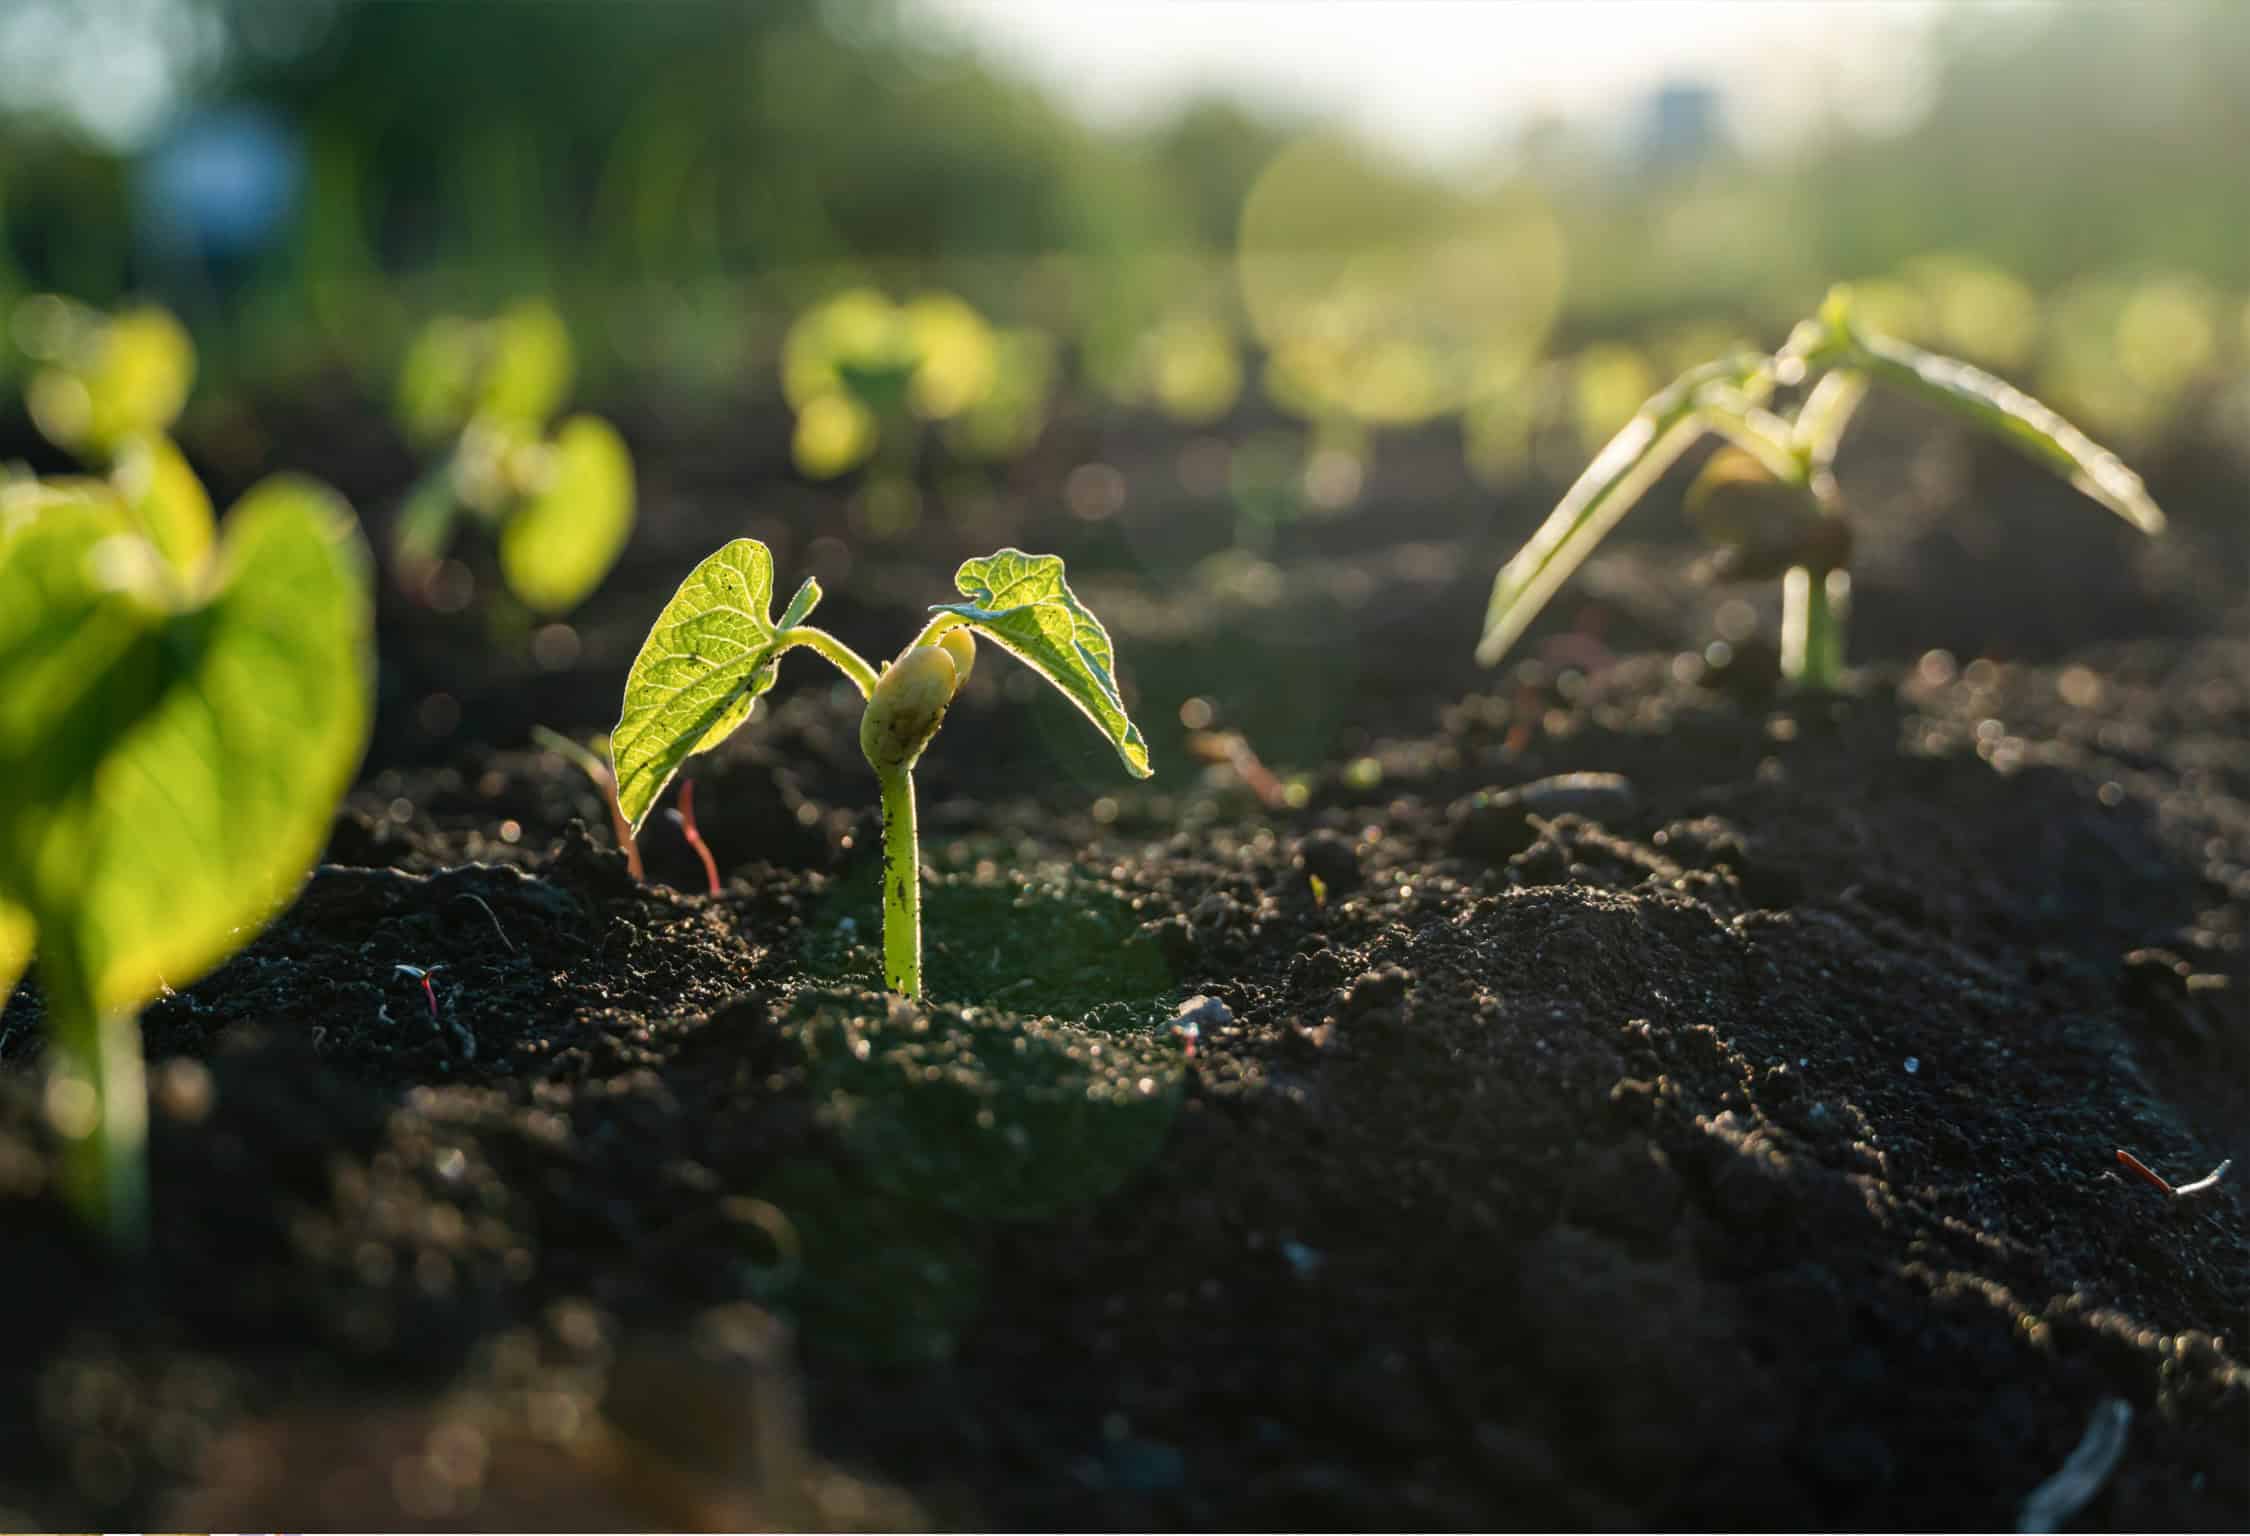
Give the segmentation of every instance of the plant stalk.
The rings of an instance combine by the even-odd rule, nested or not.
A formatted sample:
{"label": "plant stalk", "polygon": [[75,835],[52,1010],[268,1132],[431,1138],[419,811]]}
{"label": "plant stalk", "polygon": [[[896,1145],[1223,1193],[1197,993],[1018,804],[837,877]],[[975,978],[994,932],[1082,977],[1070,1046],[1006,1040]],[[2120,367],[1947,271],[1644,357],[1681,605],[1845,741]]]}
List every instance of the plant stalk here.
{"label": "plant stalk", "polygon": [[915,796],[911,769],[878,770],[883,827],[883,935],[885,984],[889,990],[914,999],[921,995],[920,871]]}
{"label": "plant stalk", "polygon": [[782,632],[774,653],[776,660],[786,650],[799,646],[811,649],[834,664],[865,698],[871,695],[878,680],[876,669],[849,646],[826,631],[807,625],[796,625]]}
{"label": "plant stalk", "polygon": [[47,1117],[63,1143],[61,1168],[64,1197],[90,1227],[103,1231],[117,1250],[136,1252],[145,1248],[148,1236],[146,1172],[147,1100],[139,1023],[134,1013],[100,1013],[84,988],[60,976],[68,962],[48,967],[44,978],[52,1007],[51,1064],[46,1093]]}
{"label": "plant stalk", "polygon": [[1789,570],[1784,577],[1784,608],[1781,637],[1781,673],[1786,680],[1808,690],[1834,691],[1840,687],[1844,672],[1845,632],[1850,600],[1849,571],[1837,567],[1821,573],[1800,565]]}

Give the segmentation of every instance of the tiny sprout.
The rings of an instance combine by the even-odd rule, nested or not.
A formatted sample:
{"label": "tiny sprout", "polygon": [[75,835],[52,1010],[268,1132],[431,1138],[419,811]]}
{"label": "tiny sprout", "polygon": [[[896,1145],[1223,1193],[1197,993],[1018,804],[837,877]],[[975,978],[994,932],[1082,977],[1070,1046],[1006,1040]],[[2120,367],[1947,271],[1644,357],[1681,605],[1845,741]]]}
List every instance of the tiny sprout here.
{"label": "tiny sprout", "polygon": [[[1497,664],[1555,593],[1622,517],[1705,432],[1716,432],[1729,444],[1709,461],[1686,496],[1687,517],[1718,551],[1710,570],[1721,579],[1782,579],[1784,599],[1781,666],[1785,677],[1810,689],[1833,690],[1842,680],[1853,539],[1832,467],[1842,435],[1871,384],[1882,384],[1927,401],[2015,447],[2145,533],[2161,533],[2165,519],[2136,474],[2056,413],[2005,382],[1971,366],[1859,328],[1847,288],[1836,288],[1774,354],[1747,353],[1697,366],[1651,398],[1598,454],[1528,543],[1502,568],[1494,585],[1476,658],[1485,665]],[[1771,406],[1777,388],[1805,388],[1793,409]]]}
{"label": "tiny sprout", "polygon": [[432,1020],[437,1021],[440,1017],[439,1007],[435,995],[432,977],[443,966],[421,967],[399,962],[394,967],[394,972],[417,980],[421,985]]}
{"label": "tiny sprout", "polygon": [[601,792],[610,814],[620,850],[625,854],[630,875],[636,882],[645,879],[644,866],[634,831],[620,808],[615,779],[610,767],[585,746],[550,728],[535,725],[531,729],[532,738],[542,747],[566,758],[580,768]]}
{"label": "tiny sprout", "polygon": [[806,580],[776,622],[769,617],[774,586],[770,551],[753,539],[737,539],[698,564],[664,608],[632,666],[610,748],[623,836],[639,829],[687,757],[716,748],[748,720],[758,696],[772,687],[783,654],[804,647],[829,660],[867,700],[860,727],[861,750],[878,778],[884,826],[884,978],[889,989],[909,997],[921,995],[920,872],[913,769],[941,727],[947,710],[973,669],[978,635],[1016,656],[1064,694],[1103,733],[1135,776],[1151,774],[1146,745],[1125,710],[1114,676],[1114,655],[1107,631],[1070,590],[1060,558],[1006,549],[960,566],[955,585],[968,601],[936,606],[931,619],[895,660],[879,670],[839,639],[804,622],[822,596],[817,581]]}
{"label": "tiny sprout", "polygon": [[694,814],[694,781],[683,781],[678,797],[678,807],[668,813],[700,860],[707,877],[708,895],[715,897],[722,895],[722,887],[714,855],[699,831]]}

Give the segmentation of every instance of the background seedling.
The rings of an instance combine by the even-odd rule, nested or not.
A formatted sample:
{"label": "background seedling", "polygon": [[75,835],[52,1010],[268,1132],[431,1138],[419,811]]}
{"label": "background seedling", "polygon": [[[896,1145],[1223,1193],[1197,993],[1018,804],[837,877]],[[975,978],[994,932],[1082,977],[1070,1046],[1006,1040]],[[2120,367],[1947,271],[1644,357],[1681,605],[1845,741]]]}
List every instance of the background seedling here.
{"label": "background seedling", "polygon": [[36,365],[26,384],[26,407],[47,440],[107,477],[132,525],[152,544],[183,582],[190,579],[211,551],[216,520],[210,498],[169,433],[186,404],[197,364],[189,334],[167,310],[145,305],[108,315],[59,296],[43,295],[26,300],[17,310],[12,331],[23,351]]}
{"label": "background seedling", "polygon": [[548,435],[548,424],[567,398],[574,370],[570,342],[560,317],[546,304],[531,301],[483,323],[443,317],[427,326],[409,347],[400,375],[396,412],[411,442],[445,455],[410,495],[393,528],[392,553],[404,581],[419,586],[447,552],[464,511],[493,532],[507,589],[526,606],[545,616],[568,612],[598,588],[621,555],[635,520],[635,486],[630,454],[615,427],[593,414],[572,414]]}
{"label": "background seedling", "polygon": [[881,672],[840,640],[804,622],[822,595],[812,578],[799,588],[777,623],[769,617],[774,584],[770,552],[758,541],[738,538],[696,566],[663,610],[632,666],[611,748],[618,801],[629,828],[636,833],[688,756],[716,748],[747,720],[758,696],[772,687],[781,657],[793,648],[809,648],[835,665],[866,699],[860,742],[881,789],[884,830],[884,974],[889,989],[912,997],[921,993],[920,868],[912,772],[974,664],[974,636],[981,635],[1019,658],[1064,694],[1113,744],[1130,773],[1150,776],[1147,747],[1125,710],[1114,676],[1114,656],[1108,633],[1068,587],[1060,558],[1008,549],[961,565],[955,583],[967,602],[934,606],[933,619]]}
{"label": "background seedling", "polygon": [[361,761],[372,715],[372,613],[365,555],[349,511],[329,490],[283,477],[255,486],[227,516],[211,557],[185,576],[138,529],[122,498],[101,482],[14,485],[0,495],[0,816],[0,1007],[35,951],[50,1033],[48,1114],[64,1142],[65,1194],[121,1244],[137,1242],[145,1225],[144,1094],[137,1012],[153,996],[198,978],[247,942],[295,891],[326,842],[336,806]]}
{"label": "background seedling", "polygon": [[[1832,469],[1839,440],[1872,382],[1925,400],[2020,449],[2147,534],[2161,532],[2165,519],[2136,474],[2047,407],[1981,369],[1857,327],[1848,289],[1838,288],[1774,355],[1749,353],[1695,367],[1648,401],[1595,458],[1535,535],[1498,574],[1477,656],[1487,666],[1498,661],[1596,545],[1700,436],[1715,431],[1728,441],[1689,490],[1688,515],[1718,550],[1718,574],[1745,579],[1782,576],[1785,602],[1781,661],[1784,677],[1813,689],[1833,689],[1842,676],[1851,540]],[[1793,412],[1769,409],[1777,387],[1808,386]]]}

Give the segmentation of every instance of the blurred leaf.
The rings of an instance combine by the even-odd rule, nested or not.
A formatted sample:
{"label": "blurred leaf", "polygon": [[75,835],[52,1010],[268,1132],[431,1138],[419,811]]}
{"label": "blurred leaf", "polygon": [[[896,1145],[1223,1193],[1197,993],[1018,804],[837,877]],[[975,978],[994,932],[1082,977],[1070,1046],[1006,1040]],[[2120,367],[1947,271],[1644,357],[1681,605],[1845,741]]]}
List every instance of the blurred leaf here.
{"label": "blurred leaf", "polygon": [[846,389],[858,390],[843,374],[846,366],[872,374],[891,374],[900,400],[916,359],[900,312],[886,297],[870,288],[846,290],[805,312],[792,323],[783,343],[782,378],[784,393],[791,406],[801,412],[815,399]]}
{"label": "blurred leaf", "polygon": [[35,927],[29,912],[0,895],[0,1012],[4,1012],[14,989],[28,967],[33,951]]}
{"label": "blurred leaf", "polygon": [[166,435],[139,436],[122,446],[113,479],[149,539],[183,580],[193,580],[209,554],[215,538],[215,515],[208,494],[176,444]]}
{"label": "blurred leaf", "polygon": [[1205,322],[1179,321],[1163,326],[1148,338],[1149,389],[1161,408],[1178,421],[1205,425],[1227,415],[1239,398],[1244,378],[1239,349],[1224,328]]}
{"label": "blurred leaf", "polygon": [[1872,377],[1930,402],[2015,447],[2069,480],[2076,488],[2148,534],[2161,532],[2166,521],[2139,477],[2114,454],[2098,445],[2057,413],[2009,383],[1966,363],[1933,354],[1897,340],[1852,333],[1852,364]]}
{"label": "blurred leaf", "polygon": [[1826,474],[1831,468],[1843,434],[1868,390],[1866,375],[1847,369],[1824,374],[1808,393],[1797,412],[1792,432],[1792,447],[1811,475]]}
{"label": "blurred leaf", "polygon": [[157,307],[141,307],[75,329],[61,359],[36,373],[27,388],[27,403],[42,434],[59,447],[103,462],[131,438],[168,431],[185,405],[195,370],[195,352],[186,331],[172,315]]}
{"label": "blurred leaf", "polygon": [[962,564],[955,581],[970,603],[936,606],[933,611],[959,615],[1038,672],[1067,696],[1110,741],[1133,776],[1145,778],[1152,774],[1145,741],[1128,717],[1114,678],[1114,652],[1106,630],[1072,593],[1064,578],[1064,561],[1053,555],[1032,555],[1010,548]]}
{"label": "blurred leaf", "polygon": [[108,453],[129,437],[169,430],[187,401],[195,370],[195,351],[187,332],[171,314],[156,307],[129,310],[113,318],[104,332],[98,365],[89,373],[88,385],[94,404],[92,438],[97,448]]}
{"label": "blurred leaf", "polygon": [[186,985],[240,946],[293,894],[320,850],[368,738],[372,681],[371,614],[363,552],[348,510],[331,492],[301,480],[271,479],[252,490],[227,518],[218,552],[218,581],[207,601],[171,609],[131,579],[137,563],[113,558],[120,538],[98,514],[46,514],[11,541],[0,575],[0,669],[11,681],[0,703],[0,776],[12,789],[0,803],[0,888],[38,921],[43,962],[99,1015],[132,1013],[166,985]]}
{"label": "blurred leaf", "polygon": [[612,425],[589,414],[565,420],[548,450],[544,483],[505,521],[498,548],[503,574],[512,592],[529,606],[545,614],[560,614],[577,605],[595,590],[613,568],[630,535],[634,521],[635,487],[630,453]]}
{"label": "blurred leaf", "polygon": [[687,757],[716,748],[747,719],[758,696],[773,686],[778,632],[769,617],[774,578],[770,553],[758,540],[733,539],[694,568],[659,615],[629,671],[620,719],[610,738],[619,804],[633,831],[638,831]]}
{"label": "blurred leaf", "polygon": [[799,408],[792,439],[792,458],[800,472],[812,479],[831,479],[865,463],[874,451],[879,433],[874,415],[856,398],[839,390],[814,397]]}
{"label": "blurred leaf", "polygon": [[951,294],[929,294],[915,298],[904,308],[903,317],[914,367],[909,399],[917,415],[930,420],[948,420],[980,402],[992,388],[999,365],[992,327],[966,302]]}
{"label": "blurred leaf", "polygon": [[478,414],[538,434],[567,398],[575,369],[569,334],[557,310],[541,300],[517,304],[489,324],[488,351],[478,395]]}
{"label": "blurred leaf", "polygon": [[1481,664],[1493,665],[1506,653],[1553,595],[1630,508],[1704,431],[1700,408],[1706,395],[1723,389],[1750,399],[1771,379],[1772,359],[1747,353],[1691,370],[1650,400],[1598,454],[1528,543],[1503,567],[1496,580],[1476,656]]}
{"label": "blurred leaf", "polygon": [[400,422],[410,442],[425,449],[458,431],[473,412],[480,364],[479,330],[473,323],[452,317],[440,317],[426,324],[410,344],[400,370],[396,402]]}
{"label": "blurred leaf", "polygon": [[992,386],[983,397],[949,423],[948,441],[967,456],[995,461],[1016,458],[1033,447],[1046,423],[1055,367],[1053,339],[1043,332],[1018,328],[995,334],[995,368]]}

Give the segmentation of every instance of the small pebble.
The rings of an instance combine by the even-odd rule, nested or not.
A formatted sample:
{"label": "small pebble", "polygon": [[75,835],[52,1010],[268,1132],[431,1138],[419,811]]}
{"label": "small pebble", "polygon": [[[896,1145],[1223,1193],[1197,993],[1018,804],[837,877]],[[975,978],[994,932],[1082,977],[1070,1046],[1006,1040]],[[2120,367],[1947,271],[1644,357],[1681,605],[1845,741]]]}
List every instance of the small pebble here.
{"label": "small pebble", "polygon": [[1190,997],[1181,1003],[1172,1022],[1175,1028],[1185,1030],[1217,1029],[1233,1023],[1232,1011],[1218,999],[1199,994]]}

